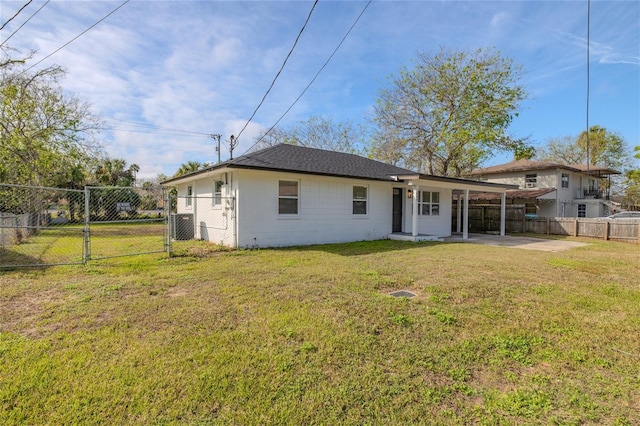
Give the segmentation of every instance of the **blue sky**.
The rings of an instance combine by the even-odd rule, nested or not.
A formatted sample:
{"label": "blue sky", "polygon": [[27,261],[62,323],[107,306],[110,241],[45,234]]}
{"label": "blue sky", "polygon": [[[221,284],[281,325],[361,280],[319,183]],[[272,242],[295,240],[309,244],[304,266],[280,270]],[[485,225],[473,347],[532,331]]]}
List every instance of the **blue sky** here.
{"label": "blue sky", "polygon": [[[68,70],[63,88],[89,102],[110,128],[99,135],[109,155],[140,165],[139,177],[153,177],[160,173],[171,175],[183,162],[217,160],[213,140],[205,135],[220,133],[224,142],[243,127],[267,90],[294,42],[314,2],[305,1],[172,1],[132,0],[81,37],[38,65],[42,67],[55,63]],[[494,48],[523,67],[523,83],[531,95],[509,130],[514,137],[529,137],[533,144],[542,144],[549,138],[576,135],[586,128],[586,93],[587,1],[376,1],[371,3],[347,39],[311,87],[279,124],[286,127],[317,114],[339,121],[359,122],[369,117],[379,90],[401,66],[409,66],[418,52],[437,52],[441,47],[461,49]],[[622,135],[630,146],[640,145],[640,1],[592,0],[590,34],[590,125],[601,125]],[[307,86],[365,7],[366,2],[320,0],[285,69],[242,137],[234,155],[245,153],[261,130],[272,126]],[[123,1],[51,1],[8,40],[7,45],[25,52],[37,50],[32,64],[45,57],[107,15]],[[46,1],[34,0],[0,34],[3,42]],[[3,23],[28,1],[1,0],[0,19]],[[498,153],[487,165],[511,160]],[[222,145],[222,160],[229,158],[226,144]]]}

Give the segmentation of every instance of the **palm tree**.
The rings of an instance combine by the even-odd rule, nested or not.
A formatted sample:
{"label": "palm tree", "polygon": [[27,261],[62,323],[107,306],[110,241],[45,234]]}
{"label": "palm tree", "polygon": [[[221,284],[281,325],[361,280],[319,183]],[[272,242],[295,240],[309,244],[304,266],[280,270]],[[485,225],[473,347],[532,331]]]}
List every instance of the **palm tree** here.
{"label": "palm tree", "polygon": [[208,163],[202,163],[195,161],[189,161],[186,163],[182,164],[173,176],[173,177],[177,177],[180,176],[200,170],[200,169],[208,166]]}

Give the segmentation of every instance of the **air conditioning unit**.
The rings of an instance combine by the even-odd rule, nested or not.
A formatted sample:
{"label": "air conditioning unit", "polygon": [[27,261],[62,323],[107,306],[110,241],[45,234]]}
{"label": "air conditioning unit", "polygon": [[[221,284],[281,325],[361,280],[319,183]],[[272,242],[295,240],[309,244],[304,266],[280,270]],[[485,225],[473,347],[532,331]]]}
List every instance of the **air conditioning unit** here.
{"label": "air conditioning unit", "polygon": [[194,239],[194,219],[193,214],[171,214],[171,237],[175,240],[189,240]]}

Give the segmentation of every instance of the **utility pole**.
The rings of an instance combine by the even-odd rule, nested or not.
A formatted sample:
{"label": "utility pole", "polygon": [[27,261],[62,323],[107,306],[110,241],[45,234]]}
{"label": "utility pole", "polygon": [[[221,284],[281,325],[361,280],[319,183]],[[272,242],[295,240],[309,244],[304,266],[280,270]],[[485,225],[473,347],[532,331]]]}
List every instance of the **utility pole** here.
{"label": "utility pole", "polygon": [[215,149],[217,153],[218,159],[218,163],[222,162],[221,161],[220,142],[221,135],[219,134],[210,134],[209,136],[213,139],[217,139],[217,145]]}
{"label": "utility pole", "polygon": [[233,136],[235,135],[231,135],[230,138],[229,151],[230,149],[230,159],[233,159],[233,151],[235,147],[236,147],[238,143],[238,139]]}

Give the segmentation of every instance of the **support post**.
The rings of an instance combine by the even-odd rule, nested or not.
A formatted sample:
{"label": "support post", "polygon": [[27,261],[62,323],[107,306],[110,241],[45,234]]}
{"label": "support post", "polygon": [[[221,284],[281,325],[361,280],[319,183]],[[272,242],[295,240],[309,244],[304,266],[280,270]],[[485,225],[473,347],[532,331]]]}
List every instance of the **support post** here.
{"label": "support post", "polygon": [[464,205],[463,226],[463,239],[468,239],[469,219],[469,190],[465,188],[464,197]]}
{"label": "support post", "polygon": [[461,221],[462,207],[461,202],[462,204],[462,199],[460,194],[456,194],[457,200],[457,213],[456,228],[456,232],[459,233],[461,232]]}
{"label": "support post", "polygon": [[500,224],[500,236],[505,236],[506,230],[506,193],[502,193],[501,196],[501,203]]}
{"label": "support post", "polygon": [[412,200],[412,236],[415,237],[418,235],[418,202],[419,186],[414,186],[412,192],[413,195]]}

